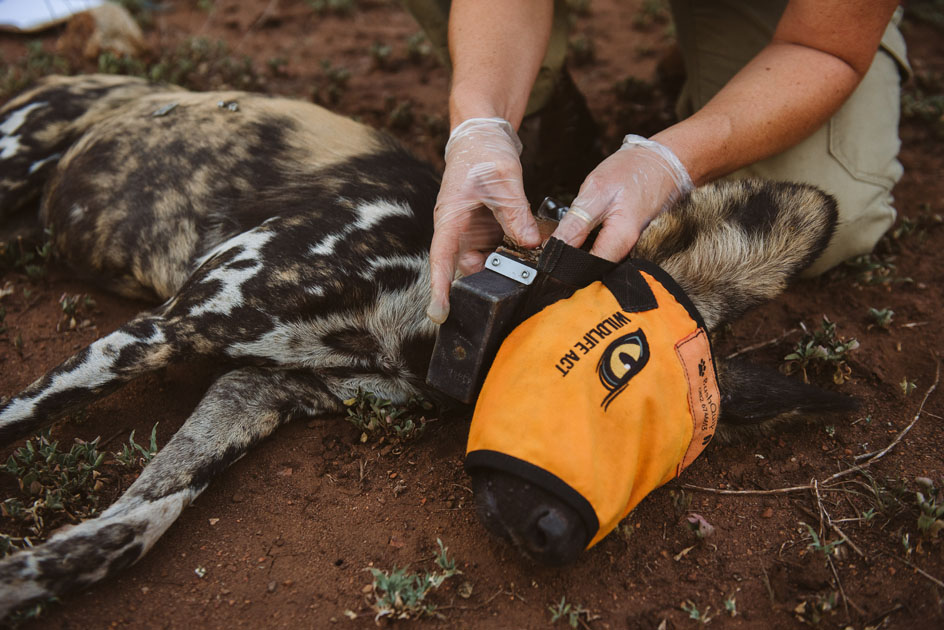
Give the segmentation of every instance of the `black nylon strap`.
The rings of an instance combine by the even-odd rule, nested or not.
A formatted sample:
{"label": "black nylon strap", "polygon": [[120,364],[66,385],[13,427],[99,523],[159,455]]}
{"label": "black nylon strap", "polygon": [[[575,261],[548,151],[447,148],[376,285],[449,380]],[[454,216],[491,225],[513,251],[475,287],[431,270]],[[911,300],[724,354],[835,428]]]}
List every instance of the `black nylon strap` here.
{"label": "black nylon strap", "polygon": [[644,312],[658,307],[657,301],[648,283],[642,275],[636,265],[637,260],[627,259],[603,278],[604,285],[611,291],[623,310],[627,312]]}
{"label": "black nylon strap", "polygon": [[600,279],[608,272],[616,266],[616,264],[593,255],[588,252],[578,248],[572,247],[560,240],[552,237],[548,241],[538,262],[538,271],[549,275],[564,284],[580,288]]}

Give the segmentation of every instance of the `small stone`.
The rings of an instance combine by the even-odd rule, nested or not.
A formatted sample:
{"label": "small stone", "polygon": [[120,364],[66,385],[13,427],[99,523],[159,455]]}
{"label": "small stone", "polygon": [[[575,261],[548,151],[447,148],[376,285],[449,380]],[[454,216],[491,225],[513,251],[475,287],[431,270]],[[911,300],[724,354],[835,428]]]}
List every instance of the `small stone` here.
{"label": "small stone", "polygon": [[278,586],[276,581],[270,581],[267,586],[267,592],[272,593],[276,592],[277,586]]}
{"label": "small stone", "polygon": [[768,507],[762,512],[761,517],[764,518],[770,518],[773,516],[774,512],[772,507]]}

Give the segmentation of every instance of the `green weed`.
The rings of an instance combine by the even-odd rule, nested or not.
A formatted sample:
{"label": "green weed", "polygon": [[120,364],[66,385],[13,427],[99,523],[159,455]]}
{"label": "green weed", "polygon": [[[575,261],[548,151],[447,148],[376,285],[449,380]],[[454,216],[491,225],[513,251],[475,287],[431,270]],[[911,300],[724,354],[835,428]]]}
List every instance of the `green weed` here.
{"label": "green weed", "polygon": [[917,385],[916,382],[908,380],[907,377],[903,377],[903,378],[899,385],[902,391],[905,396],[909,396],[915,389]]}
{"label": "green weed", "polygon": [[374,65],[379,69],[384,70],[388,70],[392,69],[392,56],[393,50],[391,46],[380,41],[376,41],[369,47],[369,54]]}
{"label": "green weed", "polygon": [[346,90],[349,81],[352,75],[348,69],[342,66],[333,66],[330,60],[324,59],[321,64],[326,81],[326,85],[315,88],[313,92],[313,99],[321,104],[334,105],[338,103]]}
{"label": "green weed", "polygon": [[802,321],[800,325],[805,334],[797,343],[792,353],[787,354],[784,358],[784,372],[790,374],[798,369],[802,372],[804,382],[809,383],[808,369],[812,366],[827,364],[833,367],[833,381],[837,384],[842,384],[850,377],[851,369],[846,362],[849,353],[859,347],[859,342],[853,338],[846,340],[838,335],[835,323],[823,316],[820,329],[810,331]]}
{"label": "green weed", "polygon": [[50,440],[48,431],[29,440],[9,457],[2,470],[16,478],[22,496],[9,498],[0,505],[2,515],[24,524],[34,536],[41,537],[47,532],[64,521],[77,522],[95,514],[98,509],[98,492],[102,487],[99,469],[106,455],[97,450],[99,439],[88,442],[77,439],[68,452],[59,450],[59,442]]}
{"label": "green weed", "polygon": [[368,392],[358,391],[355,397],[344,401],[344,405],[348,407],[348,421],[362,431],[361,442],[367,442],[371,436],[398,441],[409,441],[417,438],[424,432],[427,421],[425,415],[435,408],[430,402],[418,397],[411,398],[404,405],[395,405],[390,401]]}
{"label": "green weed", "polygon": [[813,527],[806,523],[801,522],[800,524],[806,527],[810,536],[813,541],[806,547],[821,554],[825,557],[832,555],[836,549],[845,541],[839,540],[828,542],[820,539]]}
{"label": "green weed", "polygon": [[894,284],[914,282],[912,278],[897,275],[897,266],[893,263],[895,256],[886,256],[880,257],[874,253],[854,258],[844,263],[843,267],[851,271],[854,275],[857,283],[870,286],[877,285],[889,287]]}
{"label": "green weed", "polygon": [[575,66],[580,66],[587,65],[593,62],[596,57],[596,48],[593,40],[587,34],[581,33],[570,38],[568,42],[568,47],[571,59]]}
{"label": "green weed", "polygon": [[90,296],[86,294],[80,294],[71,295],[63,293],[59,299],[59,305],[64,317],[57,325],[57,331],[68,330],[75,330],[76,328],[85,327],[88,323],[88,317],[96,305],[95,300]]}
{"label": "green weed", "polygon": [[664,24],[668,24],[671,18],[667,2],[664,0],[643,0],[641,7],[633,18],[633,26],[638,29],[642,30],[650,28],[655,25]]}
{"label": "green weed", "polygon": [[706,625],[711,621],[713,617],[709,615],[711,607],[707,606],[703,612],[700,611],[692,600],[688,600],[682,603],[680,607],[684,611],[689,614],[689,618],[696,621],[702,625]]}
{"label": "green weed", "polygon": [[933,480],[925,477],[920,477],[915,480],[921,490],[916,491],[916,502],[919,509],[919,515],[917,521],[917,527],[922,533],[927,535],[933,540],[937,540],[938,535],[944,528],[944,487],[936,488]]}
{"label": "green weed", "polygon": [[410,61],[414,63],[420,63],[430,56],[432,52],[432,46],[423,32],[418,32],[407,38],[407,56]]}
{"label": "green weed", "polygon": [[414,619],[426,616],[443,617],[437,612],[435,603],[427,600],[428,596],[442,585],[447,579],[461,573],[455,566],[455,560],[448,557],[448,550],[440,539],[436,539],[439,550],[435,556],[435,563],[442,571],[425,571],[421,574],[408,571],[406,567],[402,568],[394,567],[390,572],[368,567],[372,575],[371,593],[373,600],[369,603],[376,613],[375,622],[382,618],[397,619]]}
{"label": "green weed", "polygon": [[0,59],[0,101],[4,101],[17,92],[21,91],[39,78],[52,74],[69,74],[74,70],[64,57],[45,49],[42,42],[37,40],[28,43],[25,56],[13,62],[7,63]]}
{"label": "green weed", "polygon": [[0,243],[0,271],[15,271],[24,273],[30,280],[36,281],[46,277],[48,264],[55,257],[52,242],[52,231],[48,228],[44,231],[42,244],[29,243],[20,237],[16,241]]}
{"label": "green weed", "polygon": [[397,104],[387,107],[390,111],[387,118],[387,128],[394,130],[408,130],[412,125],[415,118],[412,101],[408,99],[395,103]]}
{"label": "green weed", "polygon": [[564,620],[572,629],[576,629],[580,621],[580,617],[583,616],[585,621],[585,625],[600,617],[595,615],[579,604],[573,604],[566,602],[566,598],[562,596],[561,601],[554,605],[548,606],[548,609],[551,615],[551,623],[555,624],[559,621]]}
{"label": "green weed", "polygon": [[883,329],[887,329],[891,323],[894,315],[894,311],[888,308],[880,309],[876,309],[872,307],[869,307],[868,314],[869,319],[877,326]]}
{"label": "green weed", "polygon": [[156,431],[158,424],[156,422],[151,431],[149,444],[147,448],[137,443],[134,439],[135,430],[133,430],[129,437],[128,443],[124,444],[120,453],[115,453],[114,455],[117,462],[126,467],[133,468],[143,468],[147,463],[151,461],[158,451],[156,435]]}

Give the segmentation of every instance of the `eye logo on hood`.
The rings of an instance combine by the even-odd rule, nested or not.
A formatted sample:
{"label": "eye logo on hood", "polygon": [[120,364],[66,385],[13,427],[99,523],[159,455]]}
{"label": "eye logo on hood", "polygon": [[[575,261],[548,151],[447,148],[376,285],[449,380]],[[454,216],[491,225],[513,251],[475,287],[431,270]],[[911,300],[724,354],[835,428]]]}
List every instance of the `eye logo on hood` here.
{"label": "eye logo on hood", "polygon": [[625,389],[629,382],[647,363],[649,359],[649,349],[645,334],[639,329],[634,332],[620,337],[612,342],[605,350],[597,366],[597,370],[601,383],[609,392],[601,404],[605,410],[611,402]]}

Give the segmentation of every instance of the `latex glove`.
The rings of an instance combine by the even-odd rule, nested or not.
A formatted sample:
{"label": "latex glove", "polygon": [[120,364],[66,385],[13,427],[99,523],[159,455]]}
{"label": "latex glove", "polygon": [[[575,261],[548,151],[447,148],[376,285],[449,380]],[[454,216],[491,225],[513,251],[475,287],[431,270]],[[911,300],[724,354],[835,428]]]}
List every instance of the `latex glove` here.
{"label": "latex glove", "polygon": [[590,253],[615,262],[622,260],[629,252],[642,232],[652,219],[693,188],[693,183],[686,169],[670,149],[656,142],[634,135],[627,135],[620,148],[592,171],[581,186],[579,193],[553,235],[576,248],[583,243],[592,229],[603,224]]}
{"label": "latex glove", "polygon": [[452,131],[445,152],[445,170],[434,213],[434,232],[430,251],[431,301],[426,313],[432,321],[442,324],[449,312],[448,294],[457,267],[464,276],[482,269],[488,254],[501,243],[503,232],[523,247],[535,247],[541,243],[539,233],[524,193],[520,160],[521,143],[509,122],[501,118],[473,118],[463,122]]}

